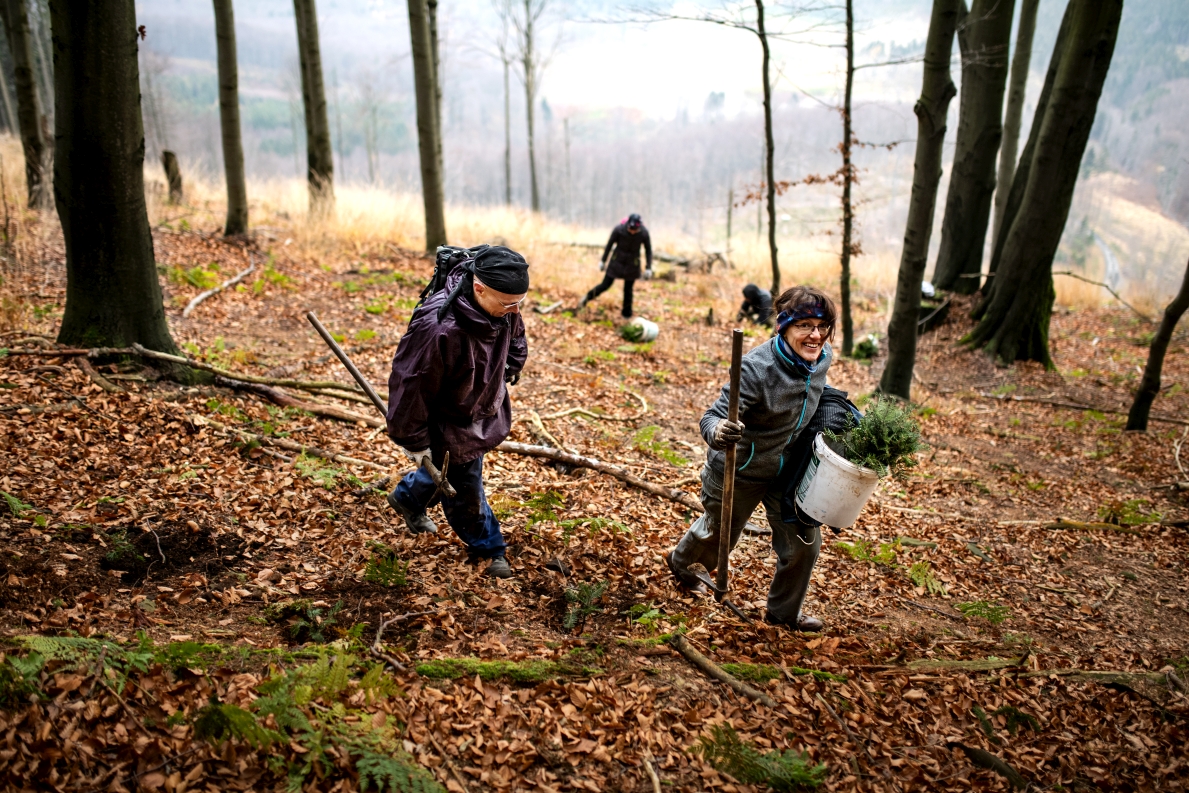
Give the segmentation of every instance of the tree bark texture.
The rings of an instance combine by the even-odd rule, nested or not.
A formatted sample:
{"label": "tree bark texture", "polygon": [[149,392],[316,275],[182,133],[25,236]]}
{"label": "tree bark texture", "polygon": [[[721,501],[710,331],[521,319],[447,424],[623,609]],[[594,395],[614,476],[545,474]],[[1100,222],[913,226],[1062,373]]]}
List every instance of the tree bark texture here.
{"label": "tree bark texture", "polygon": [[[1029,136],[1017,162],[1005,204],[1000,229],[993,242],[992,255],[987,271],[993,274],[997,272],[1007,234],[1020,208],[1031,171],[1033,157],[1045,114],[1068,38],[1074,6],[1068,4],[1055,41],[1054,48],[1034,114]],[[995,278],[987,278],[982,288],[983,295],[989,294]],[[979,318],[986,302],[981,302],[972,313],[973,318]]]}
{"label": "tree bark texture", "polygon": [[444,184],[444,167],[443,148],[444,128],[442,120],[442,102],[443,92],[437,9],[439,0],[427,0],[427,17],[429,29],[434,80],[434,108],[435,122],[438,133],[435,140],[437,167]]}
{"label": "tree bark texture", "polygon": [[508,207],[512,205],[511,166],[511,136],[510,129],[511,125],[510,114],[510,62],[507,56],[501,53],[503,64],[504,94],[504,121],[505,143],[504,161],[505,181],[505,202]]}
{"label": "tree bark texture", "polygon": [[1189,264],[1186,269],[1179,292],[1165,310],[1158,330],[1151,343],[1148,357],[1137,393],[1129,412],[1126,430],[1146,431],[1151,407],[1160,390],[1163,361],[1173,333],[1179,321],[1189,306]]}
{"label": "tree bark texture", "polygon": [[436,94],[432,47],[430,36],[426,0],[407,0],[409,18],[417,113],[417,124],[423,199],[426,228],[426,251],[433,251],[447,241],[444,212],[443,180],[437,156],[439,134],[434,106]]}
{"label": "tree bark texture", "polygon": [[248,211],[239,107],[237,53],[233,0],[213,0],[216,32],[220,116],[225,177],[227,192],[227,213],[224,233],[229,236],[246,234],[248,224]]}
{"label": "tree bark texture", "polygon": [[[17,120],[16,107],[8,79],[2,68],[0,68],[0,101],[2,101],[5,118],[5,126],[10,133],[15,135],[19,134],[19,126]],[[2,52],[7,49],[7,22],[4,22],[5,30],[4,34],[0,41],[0,65],[4,60]],[[6,19],[5,14],[0,14],[0,21]]]}
{"label": "tree bark texture", "polygon": [[933,283],[940,288],[966,294],[976,291],[980,285],[977,277],[960,277],[981,273],[983,253],[996,180],[996,158],[1001,140],[1003,100],[1008,70],[1008,57],[1013,15],[1013,3],[1009,0],[973,0],[972,7],[958,30],[962,67],[959,124]]}
{"label": "tree bark texture", "polygon": [[1036,360],[1052,368],[1048,345],[1049,320],[1055,295],[1051,267],[1067,217],[1084,151],[1095,119],[1097,104],[1113,53],[1122,11],[1122,0],[1071,0],[1067,12],[1071,24],[1043,117],[1038,116],[1033,127],[1040,126],[1024,192],[1017,213],[1011,218],[994,282],[979,310],[981,320],[964,341],[983,348],[1004,366],[1016,360]]}
{"label": "tree bark texture", "polygon": [[540,201],[535,154],[534,117],[534,106],[537,90],[535,69],[536,65],[534,18],[532,0],[524,0],[525,14],[525,23],[522,33],[521,53],[526,102],[527,141],[531,188],[531,208],[533,212],[540,212]]}
{"label": "tree bark texture", "polygon": [[950,72],[950,65],[960,0],[934,0],[926,43],[922,92],[914,108],[919,123],[914,164],[914,177],[892,316],[888,329],[888,359],[878,387],[881,392],[909,400],[915,359],[922,278],[925,270],[940,177],[948,107],[956,92]]}
{"label": "tree bark texture", "polygon": [[1013,55],[1008,87],[996,191],[994,202],[994,217],[992,227],[992,239],[997,241],[1015,170],[1028,74],[1030,70],[1031,57],[1039,0],[1021,0],[1015,51]]}
{"label": "tree bark texture", "polygon": [[307,144],[307,173],[310,201],[310,217],[320,219],[333,216],[335,203],[333,179],[333,157],[320,51],[320,45],[315,0],[294,0]]}
{"label": "tree bark texture", "polygon": [[854,25],[853,0],[846,0],[846,47],[847,65],[843,112],[843,139],[840,147],[843,159],[842,177],[843,181],[842,201],[843,219],[840,286],[842,338],[842,353],[847,356],[852,355],[854,343],[853,318],[851,312],[851,267],[853,224],[852,189],[854,174],[852,162],[852,151],[853,137],[851,108],[854,73]]}
{"label": "tree bark texture", "polygon": [[135,4],[133,0],[108,0],[100,4],[83,0],[51,0],[56,102],[54,188],[65,243],[67,280],[66,307],[57,341],[64,344],[91,347],[125,347],[137,342],[156,351],[176,352],[165,317],[146,208],[143,171],[144,139],[140,105]]}
{"label": "tree bark texture", "polygon": [[770,78],[770,50],[765,27],[764,5],[762,0],[755,0],[757,12],[757,25],[756,32],[762,48],[762,77],[765,137],[764,163],[767,192],[768,237],[772,278],[772,286],[771,293],[774,300],[779,297],[781,284],[776,237],[776,191],[774,175],[774,143],[772,97]]}
{"label": "tree bark texture", "polygon": [[176,153],[170,150],[163,150],[161,154],[162,164],[168,186],[168,204],[175,205],[182,203],[184,199],[183,179]]}
{"label": "tree bark texture", "polygon": [[25,160],[28,205],[32,208],[46,209],[50,207],[50,186],[48,178],[51,157],[43,125],[43,107],[39,96],[35,68],[32,36],[25,0],[0,0],[0,10],[3,14],[8,41],[14,64],[14,77],[17,105],[17,118]]}

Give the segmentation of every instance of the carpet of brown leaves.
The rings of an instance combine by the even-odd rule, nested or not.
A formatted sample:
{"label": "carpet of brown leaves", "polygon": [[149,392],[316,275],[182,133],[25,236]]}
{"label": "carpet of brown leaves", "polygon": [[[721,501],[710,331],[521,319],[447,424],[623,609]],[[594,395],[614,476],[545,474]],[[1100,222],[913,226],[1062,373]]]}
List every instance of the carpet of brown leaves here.
{"label": "carpet of brown leaves", "polygon": [[[1179,334],[1170,351],[1157,420],[1147,434],[1122,433],[1122,421],[1152,329],[1119,309],[1058,313],[1053,320],[1054,373],[1027,364],[1004,370],[954,344],[968,324],[957,308],[948,323],[923,341],[917,398],[928,450],[908,480],[884,482],[857,525],[826,539],[806,609],[827,622],[823,635],[798,635],[762,623],[762,606],[775,557],[764,535],[747,535],[733,557],[735,598],[758,622],[749,625],[710,600],[676,591],[659,557],[689,525],[689,510],[593,472],[560,470],[536,459],[496,453],[487,457],[487,487],[508,539],[515,579],[495,582],[470,565],[452,534],[411,537],[377,491],[363,495],[342,468],[245,447],[205,419],[408,470],[397,450],[372,428],[280,411],[255,398],[208,386],[181,387],[137,366],[102,367],[125,392],[105,393],[68,359],[50,355],[0,357],[0,489],[31,506],[0,515],[0,628],[8,638],[38,634],[201,642],[243,647],[240,664],[176,669],[156,665],[133,675],[122,696],[86,669],[42,671],[43,700],[8,703],[0,715],[0,776],[11,789],[238,790],[283,788],[284,775],[246,744],[209,745],[193,738],[192,715],[213,696],[247,705],[279,656],[250,651],[288,647],[287,635],[263,619],[266,606],[298,596],[341,609],[341,624],[363,623],[366,644],[386,615],[440,609],[387,629],[384,643],[411,671],[396,677],[405,696],[355,706],[404,725],[403,746],[451,790],[652,790],[642,759],[651,754],[664,785],[681,790],[751,791],[688,752],[706,727],[726,721],[761,750],[793,748],[828,766],[826,790],[1007,790],[1005,778],[972,764],[953,743],[984,748],[1044,789],[1184,790],[1188,776],[1185,694],[1162,676],[1189,665],[1189,539],[1175,447],[1189,419],[1189,350]],[[656,345],[626,345],[615,332],[613,291],[578,319],[528,312],[529,366],[512,396],[517,418],[586,408],[543,423],[567,447],[694,493],[702,452],[696,421],[726,378],[727,329],[708,325],[698,275],[639,285],[639,310],[663,326]],[[184,272],[218,262],[222,277],[242,269],[247,252],[212,235],[158,231],[156,245],[174,338],[195,354],[233,370],[350,382],[302,317],[313,308],[379,385],[431,262],[408,251],[341,251],[320,262],[289,254],[282,235],[261,234],[252,245],[261,269],[237,291],[220,294],[182,320],[181,308],[197,291]],[[579,661],[599,672],[530,684],[470,677],[434,681],[411,670],[426,660],[472,656],[485,659]],[[709,681],[666,645],[646,641],[678,628],[715,661],[782,667],[781,677],[760,684],[779,704],[767,709]],[[27,348],[33,331],[53,336],[65,294],[61,271],[54,268],[25,285],[52,309],[0,345]],[[390,589],[363,579],[375,540],[409,563],[406,586]],[[567,586],[608,581],[596,613],[566,631]],[[307,789],[354,790],[360,782],[347,757],[334,758],[306,782]],[[872,390],[881,361],[870,366],[848,360],[832,368],[832,381],[855,395]],[[115,542],[132,543],[147,566],[129,571],[103,562]],[[1105,685],[1069,674],[1070,669],[1127,671],[1137,676]],[[1035,717],[1037,729],[1008,729],[1009,706]],[[874,562],[855,558],[839,542],[869,541]],[[531,421],[517,421],[512,440],[541,442]],[[1063,530],[1044,528],[1059,518],[1100,525]],[[532,304],[577,299],[570,294],[534,294]],[[965,616],[958,605],[982,602],[982,611]],[[552,516],[539,494],[556,492]],[[982,670],[949,662],[989,660]],[[291,743],[289,761],[309,750]],[[557,558],[566,575],[544,567]]]}

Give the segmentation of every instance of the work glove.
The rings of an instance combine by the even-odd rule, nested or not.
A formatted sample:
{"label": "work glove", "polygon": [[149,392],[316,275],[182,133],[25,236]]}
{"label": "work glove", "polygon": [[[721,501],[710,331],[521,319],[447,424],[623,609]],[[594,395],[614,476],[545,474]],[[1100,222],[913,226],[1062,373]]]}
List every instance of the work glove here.
{"label": "work glove", "polygon": [[737,314],[735,322],[742,322],[744,318],[745,314],[741,309]]}
{"label": "work glove", "polygon": [[414,464],[418,468],[422,467],[426,461],[432,462],[432,456],[430,448],[418,451],[409,450],[402,447],[403,452]]}
{"label": "work glove", "polygon": [[505,383],[510,386],[513,386],[517,384],[520,378],[520,372],[518,371],[514,373],[511,372],[509,367],[506,365],[504,377]]}
{"label": "work glove", "polygon": [[606,267],[607,267],[607,263],[604,259],[600,261],[599,271],[601,272],[605,271]]}
{"label": "work glove", "polygon": [[725,450],[740,442],[745,428],[743,422],[733,422],[725,419],[720,421],[715,427],[710,447],[717,450]]}
{"label": "work glove", "polygon": [[651,280],[654,274],[652,269],[649,267],[644,270],[643,277],[644,280]]}

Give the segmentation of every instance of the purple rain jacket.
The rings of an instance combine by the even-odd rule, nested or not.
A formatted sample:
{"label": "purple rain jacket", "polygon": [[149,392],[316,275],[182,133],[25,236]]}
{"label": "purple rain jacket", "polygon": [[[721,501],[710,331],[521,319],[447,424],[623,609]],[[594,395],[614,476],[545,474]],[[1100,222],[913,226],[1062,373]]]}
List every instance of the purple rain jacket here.
{"label": "purple rain jacket", "polygon": [[394,355],[389,383],[387,430],[390,438],[410,451],[434,448],[436,460],[445,450],[450,452],[452,462],[467,463],[497,446],[507,437],[511,426],[511,404],[504,376],[519,373],[525,364],[528,352],[523,320],[518,313],[494,319],[476,305],[471,291],[465,288],[439,323],[436,315],[452,289],[466,274],[460,269],[448,277],[445,288],[430,296],[423,305],[416,309]]}

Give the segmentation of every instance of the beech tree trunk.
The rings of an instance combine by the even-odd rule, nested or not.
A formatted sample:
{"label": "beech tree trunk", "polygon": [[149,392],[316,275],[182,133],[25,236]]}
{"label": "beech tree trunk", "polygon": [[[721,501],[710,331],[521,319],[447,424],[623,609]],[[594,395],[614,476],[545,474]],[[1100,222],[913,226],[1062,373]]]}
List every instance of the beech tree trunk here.
{"label": "beech tree trunk", "polygon": [[1027,81],[1029,73],[1039,0],[1021,0],[1020,15],[1017,30],[1016,49],[1012,59],[1003,129],[1003,139],[1000,149],[1000,159],[994,205],[994,216],[992,228],[992,240],[997,241],[1015,170]]}
{"label": "beech tree trunk", "polygon": [[0,9],[8,36],[9,48],[13,58],[17,108],[17,118],[25,160],[28,204],[31,208],[50,209],[50,186],[48,178],[51,157],[43,125],[43,106],[39,97],[34,59],[32,35],[25,0],[0,0]]}
{"label": "beech tree trunk", "polygon": [[1189,306],[1189,264],[1186,270],[1179,292],[1165,310],[1158,330],[1150,345],[1149,355],[1145,366],[1140,385],[1128,415],[1126,430],[1146,431],[1151,407],[1160,390],[1163,361],[1173,333],[1179,321]]}
{"label": "beech tree trunk", "polygon": [[842,198],[843,220],[840,286],[840,294],[843,355],[849,356],[853,353],[854,337],[851,309],[851,268],[853,224],[852,187],[854,180],[852,160],[853,133],[852,128],[852,94],[854,74],[854,27],[853,0],[846,0],[846,45],[847,65],[843,112],[843,139],[841,145],[843,160],[843,187]]}
{"label": "beech tree trunk", "polygon": [[168,204],[175,205],[182,203],[184,199],[183,181],[178,160],[176,153],[170,150],[163,150],[161,156],[163,169],[165,173],[168,186]]}
{"label": "beech tree trunk", "polygon": [[135,0],[51,0],[56,102],[55,136],[58,143],[54,166],[54,190],[65,243],[67,280],[66,307],[57,341],[71,347],[127,347],[136,342],[157,352],[177,352],[166,322],[146,208],[143,172],[144,140],[138,69]]}
{"label": "beech tree trunk", "polygon": [[1034,121],[1034,130],[1039,126],[1024,193],[1008,227],[996,275],[979,310],[980,321],[964,341],[985,350],[1004,366],[1018,360],[1036,360],[1052,368],[1048,344],[1049,321],[1055,295],[1051,267],[1067,217],[1082,159],[1096,113],[1097,104],[1112,57],[1122,11],[1122,0],[1071,0],[1067,9],[1068,30],[1044,114]]}
{"label": "beech tree trunk", "polygon": [[510,59],[501,53],[503,61],[504,96],[504,119],[505,145],[504,160],[505,182],[505,202],[508,207],[512,205],[511,166],[511,136],[510,129],[511,125],[510,114]]}
{"label": "beech tree trunk", "polygon": [[294,0],[307,144],[307,174],[309,189],[311,217],[320,219],[332,216],[334,212],[333,157],[321,59],[315,0]]}
{"label": "beech tree trunk", "polygon": [[437,154],[440,148],[437,141],[439,134],[435,105],[437,92],[426,0],[407,0],[409,18],[417,113],[417,124],[423,199],[426,228],[426,250],[431,252],[447,241],[444,213],[443,179]]}
{"label": "beech tree trunk", "polygon": [[776,240],[776,191],[774,175],[774,143],[772,97],[769,69],[770,65],[770,50],[765,27],[764,5],[762,0],[755,0],[757,11],[757,25],[756,32],[762,48],[762,79],[765,135],[764,168],[767,192],[768,238],[772,276],[772,286],[771,293],[774,300],[780,296],[781,278],[778,260],[778,250]]}
{"label": "beech tree trunk", "polygon": [[237,52],[233,5],[233,0],[213,0],[216,32],[220,115],[225,176],[227,192],[227,213],[224,233],[228,236],[245,234],[248,226],[248,211],[243,151],[239,110]]}
{"label": "beech tree trunk", "polygon": [[888,329],[888,359],[879,384],[879,391],[909,400],[915,359],[922,278],[925,270],[939,183],[948,109],[950,102],[956,94],[950,71],[951,56],[961,0],[934,0],[926,43],[922,94],[913,108],[919,122],[914,164],[914,177],[892,316]]}
{"label": "beech tree trunk", "polygon": [[[17,121],[16,106],[13,99],[8,79],[2,68],[0,68],[0,101],[2,101],[5,118],[5,126],[10,133],[15,135],[19,134],[19,127]],[[7,22],[4,23],[5,30],[4,35],[0,42],[0,53],[7,49]],[[0,14],[0,21],[5,20],[5,15]],[[4,63],[3,58],[0,54],[0,64]]]}
{"label": "beech tree trunk", "polygon": [[[1068,39],[1073,9],[1072,4],[1068,4],[1059,28],[1050,62],[1033,117],[1029,137],[1016,165],[1010,188],[1003,186],[1007,193],[998,233],[993,241],[992,256],[988,269],[992,275],[997,272],[1007,234],[1014,219],[1018,213],[1031,171],[1034,152],[1057,74]],[[983,295],[989,294],[995,278],[987,278],[982,288]],[[971,314],[975,319],[979,318],[985,303],[980,303]]]}
{"label": "beech tree trunk", "polygon": [[442,106],[443,90],[437,12],[438,0],[427,0],[427,17],[428,21],[432,56],[434,96],[434,112],[437,135],[435,139],[437,167],[444,183],[444,167],[443,148],[444,128],[442,120]]}
{"label": "beech tree trunk", "polygon": [[969,294],[978,289],[987,229],[996,181],[996,157],[1002,136],[1002,114],[1014,4],[1009,0],[973,0],[972,6],[957,34],[962,58],[962,74],[959,123],[937,262],[932,282],[939,288]]}
{"label": "beech tree trunk", "polygon": [[522,34],[521,56],[526,102],[527,142],[531,188],[531,208],[533,212],[540,212],[540,198],[535,157],[534,108],[537,89],[536,75],[534,15],[531,0],[524,0],[525,12],[525,23]]}

